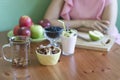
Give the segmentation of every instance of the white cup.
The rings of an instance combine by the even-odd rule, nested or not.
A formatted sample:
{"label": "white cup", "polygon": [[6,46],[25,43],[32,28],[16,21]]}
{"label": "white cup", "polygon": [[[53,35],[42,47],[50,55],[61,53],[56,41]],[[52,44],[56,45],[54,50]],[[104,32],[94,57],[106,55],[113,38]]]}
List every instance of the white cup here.
{"label": "white cup", "polygon": [[61,39],[62,49],[62,54],[65,55],[69,55],[74,54],[75,48],[77,37],[77,31],[75,29],[75,33],[76,32],[74,36],[66,37],[68,36],[61,35]]}

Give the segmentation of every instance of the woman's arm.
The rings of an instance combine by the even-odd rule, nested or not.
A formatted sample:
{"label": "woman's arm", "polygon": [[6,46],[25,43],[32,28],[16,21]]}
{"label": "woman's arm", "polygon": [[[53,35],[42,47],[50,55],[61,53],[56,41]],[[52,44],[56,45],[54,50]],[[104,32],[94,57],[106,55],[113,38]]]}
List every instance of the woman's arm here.
{"label": "woman's arm", "polygon": [[[113,7],[117,6],[116,5],[114,1],[112,3],[105,7],[102,18],[102,20],[68,20],[70,21],[66,20],[62,20],[66,23],[65,24],[73,28],[76,28],[81,31],[97,30],[98,30],[102,32],[108,28],[109,24],[109,22],[113,24],[117,21],[115,21],[116,19],[115,15],[116,16],[116,11],[113,11],[113,10],[117,9]],[[64,0],[52,0],[51,3],[48,8],[46,13],[44,17],[44,19],[48,19],[51,23],[53,25],[58,26],[62,26],[62,24],[57,21],[59,19],[60,13],[61,10],[64,4]],[[113,12],[114,12],[115,12],[114,14]]]}
{"label": "woman's arm", "polygon": [[110,22],[110,24],[109,27],[110,25],[115,26],[117,18],[118,8],[117,0],[111,0],[111,4],[107,5],[104,10],[102,17],[102,20],[106,20]]}
{"label": "woman's arm", "polygon": [[[60,19],[58,18],[60,17],[60,13],[64,4],[64,0],[52,0],[47,10],[45,16],[44,14],[44,19],[48,19],[51,23],[52,25],[57,26],[62,26],[62,24],[56,20]],[[71,27],[78,27],[83,24],[82,23],[80,20],[73,20],[67,21],[69,20],[62,20],[66,23],[65,24],[70,26]]]}
{"label": "woman's arm", "polygon": [[91,25],[88,27],[92,26],[90,27],[94,27],[92,28],[100,31],[104,33],[106,30],[106,29],[111,28],[111,30],[114,26],[115,28],[117,18],[118,8],[117,0],[111,0],[111,3],[106,6],[105,6],[102,16],[101,20],[93,20],[95,21],[91,20],[82,20],[83,25],[86,26]]}
{"label": "woman's arm", "polygon": [[64,2],[63,0],[51,0],[51,1],[50,5],[49,5],[47,10],[44,16],[44,19],[48,19],[51,23],[53,25],[60,25],[57,20],[59,19],[60,13],[63,6]]}

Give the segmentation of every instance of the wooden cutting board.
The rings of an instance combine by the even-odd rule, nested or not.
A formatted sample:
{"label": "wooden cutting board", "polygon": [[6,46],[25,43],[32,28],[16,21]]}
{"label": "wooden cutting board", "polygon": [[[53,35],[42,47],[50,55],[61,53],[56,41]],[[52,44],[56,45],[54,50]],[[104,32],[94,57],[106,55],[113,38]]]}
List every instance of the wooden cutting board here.
{"label": "wooden cutting board", "polygon": [[102,39],[97,41],[93,41],[90,39],[88,34],[86,33],[80,33],[79,31],[78,36],[76,46],[82,48],[95,50],[106,51],[110,51],[110,50],[112,47],[115,41],[116,40],[112,37],[108,35],[105,35],[103,39],[102,37]]}

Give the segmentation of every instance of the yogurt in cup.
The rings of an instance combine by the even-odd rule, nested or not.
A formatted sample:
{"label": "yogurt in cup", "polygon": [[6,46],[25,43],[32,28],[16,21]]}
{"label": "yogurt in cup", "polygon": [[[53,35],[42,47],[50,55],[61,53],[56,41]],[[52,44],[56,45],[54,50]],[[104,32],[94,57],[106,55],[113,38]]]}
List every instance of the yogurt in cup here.
{"label": "yogurt in cup", "polygon": [[70,30],[64,31],[63,32],[61,36],[61,40],[62,50],[62,54],[65,55],[69,55],[74,54],[75,48],[77,37],[77,31],[73,29],[68,29]]}

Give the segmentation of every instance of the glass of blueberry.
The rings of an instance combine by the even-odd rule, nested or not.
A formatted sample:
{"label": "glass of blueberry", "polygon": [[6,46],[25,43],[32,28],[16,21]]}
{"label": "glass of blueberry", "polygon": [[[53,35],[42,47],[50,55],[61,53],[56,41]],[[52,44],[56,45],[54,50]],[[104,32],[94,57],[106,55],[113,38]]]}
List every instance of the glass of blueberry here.
{"label": "glass of blueberry", "polygon": [[63,29],[63,28],[56,26],[51,26],[49,27],[44,29],[44,34],[47,40],[48,39],[50,42],[51,43],[48,45],[53,46],[59,47],[59,44],[58,46],[57,41],[62,33]]}

